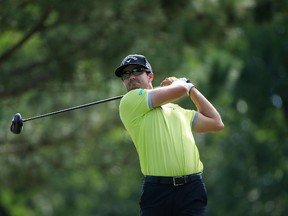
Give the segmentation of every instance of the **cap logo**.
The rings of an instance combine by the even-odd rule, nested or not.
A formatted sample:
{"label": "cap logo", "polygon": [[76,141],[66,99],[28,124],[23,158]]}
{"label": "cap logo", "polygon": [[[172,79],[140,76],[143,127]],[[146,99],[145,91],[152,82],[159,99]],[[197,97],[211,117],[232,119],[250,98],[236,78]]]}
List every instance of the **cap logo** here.
{"label": "cap logo", "polygon": [[123,60],[122,64],[124,64],[126,61],[126,63],[130,63],[132,59],[135,61],[139,60],[138,59],[137,57],[133,56],[128,56]]}

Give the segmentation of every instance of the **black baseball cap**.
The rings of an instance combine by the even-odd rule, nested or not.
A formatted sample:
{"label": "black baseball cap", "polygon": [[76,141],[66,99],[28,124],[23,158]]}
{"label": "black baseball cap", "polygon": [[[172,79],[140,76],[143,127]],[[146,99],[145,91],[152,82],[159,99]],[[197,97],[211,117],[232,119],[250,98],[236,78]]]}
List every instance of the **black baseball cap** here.
{"label": "black baseball cap", "polygon": [[115,75],[119,77],[121,77],[121,76],[123,69],[129,65],[138,65],[142,66],[148,70],[148,71],[152,72],[152,68],[150,64],[147,60],[145,56],[138,54],[131,54],[127,56],[123,59],[123,60],[120,65],[115,71]]}

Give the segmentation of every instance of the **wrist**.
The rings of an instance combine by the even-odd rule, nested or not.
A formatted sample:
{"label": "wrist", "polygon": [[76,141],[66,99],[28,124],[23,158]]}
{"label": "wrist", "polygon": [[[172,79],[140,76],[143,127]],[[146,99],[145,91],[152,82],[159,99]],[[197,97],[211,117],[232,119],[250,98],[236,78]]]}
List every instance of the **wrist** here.
{"label": "wrist", "polygon": [[177,79],[180,80],[184,82],[187,90],[187,95],[190,96],[190,92],[193,87],[195,87],[190,81],[190,80],[184,77],[182,78]]}
{"label": "wrist", "polygon": [[187,83],[188,87],[189,85],[189,90],[187,91],[187,95],[190,96],[190,93],[192,89],[192,88],[196,87],[191,83]]}

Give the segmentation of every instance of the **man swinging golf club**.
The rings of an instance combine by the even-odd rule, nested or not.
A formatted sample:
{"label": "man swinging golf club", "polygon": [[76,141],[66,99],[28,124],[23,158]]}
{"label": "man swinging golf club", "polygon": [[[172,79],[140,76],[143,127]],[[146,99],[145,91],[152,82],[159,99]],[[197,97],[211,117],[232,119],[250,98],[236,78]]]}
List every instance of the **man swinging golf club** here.
{"label": "man swinging golf club", "polygon": [[[163,80],[160,87],[154,88],[152,84],[154,74],[151,66],[144,55],[134,54],[126,56],[114,73],[121,79],[128,91],[120,101],[119,109],[120,117],[132,140],[136,148],[139,157],[141,170],[144,176],[144,181],[142,194],[140,200],[140,215],[145,216],[160,216],[203,215],[207,202],[207,198],[205,186],[202,177],[203,165],[200,159],[199,154],[192,132],[208,132],[219,131],[225,127],[220,116],[215,108],[188,79],[184,78],[168,77]],[[172,102],[183,97],[187,97],[187,93],[196,106],[198,111],[185,109]]]}

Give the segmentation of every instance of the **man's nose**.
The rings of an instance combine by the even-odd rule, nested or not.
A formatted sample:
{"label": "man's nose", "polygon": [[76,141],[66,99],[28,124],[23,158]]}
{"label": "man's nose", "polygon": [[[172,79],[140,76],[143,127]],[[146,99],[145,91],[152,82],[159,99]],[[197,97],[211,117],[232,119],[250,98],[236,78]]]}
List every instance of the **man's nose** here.
{"label": "man's nose", "polygon": [[132,72],[129,77],[130,81],[132,79],[135,79],[135,76]]}

